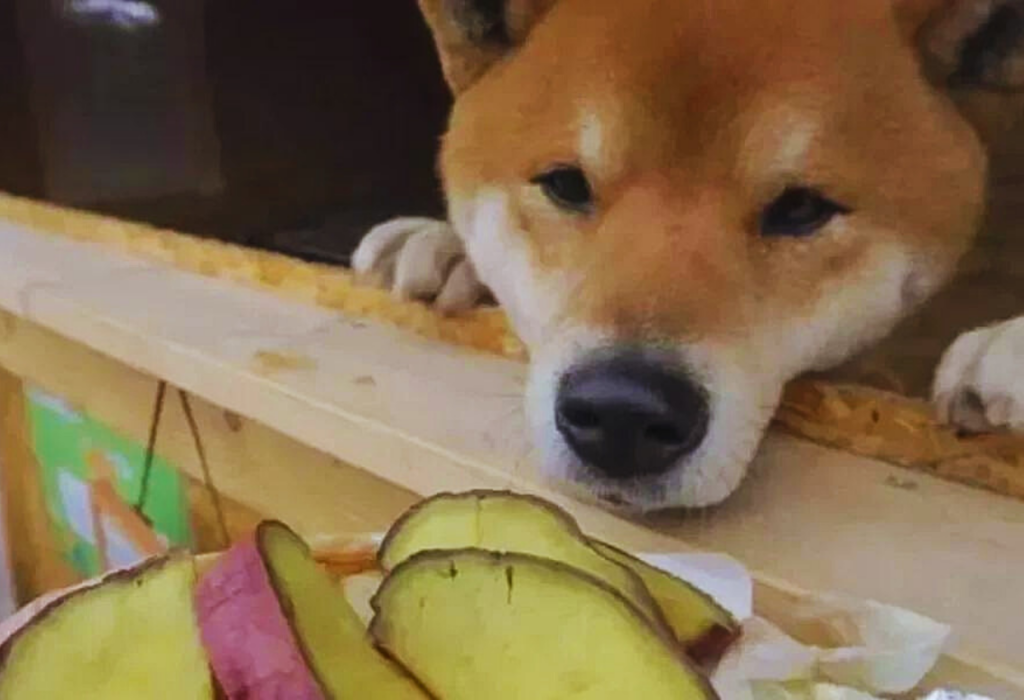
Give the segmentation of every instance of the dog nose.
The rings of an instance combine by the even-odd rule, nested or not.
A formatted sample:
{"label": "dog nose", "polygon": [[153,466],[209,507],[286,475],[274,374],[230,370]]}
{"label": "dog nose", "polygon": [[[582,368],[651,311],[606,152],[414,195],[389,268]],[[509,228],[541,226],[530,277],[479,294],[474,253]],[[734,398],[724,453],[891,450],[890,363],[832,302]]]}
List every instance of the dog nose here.
{"label": "dog nose", "polygon": [[556,425],[571,449],[585,463],[611,478],[620,479],[661,474],[667,471],[681,458],[695,451],[706,436],[709,418],[708,400],[703,389],[682,373],[638,356],[620,355],[589,362],[568,372],[561,384],[556,401]]}

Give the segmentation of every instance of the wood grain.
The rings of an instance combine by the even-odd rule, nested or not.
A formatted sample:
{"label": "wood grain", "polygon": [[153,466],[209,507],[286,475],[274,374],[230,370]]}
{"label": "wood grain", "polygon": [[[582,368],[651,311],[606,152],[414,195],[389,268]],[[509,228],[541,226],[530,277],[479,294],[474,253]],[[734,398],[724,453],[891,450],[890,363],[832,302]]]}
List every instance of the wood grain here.
{"label": "wood grain", "polygon": [[[247,284],[282,296],[360,317],[385,322],[425,337],[516,360],[526,359],[525,348],[512,332],[504,315],[497,309],[483,309],[459,318],[441,317],[419,303],[398,302],[385,292],[358,286],[346,271],[187,235],[60,208],[20,198],[0,194],[0,218],[25,225],[39,232],[92,242],[198,274]],[[798,380],[789,387],[775,421],[795,435],[838,449],[1017,498],[1024,499],[1024,438],[998,436],[982,439],[964,437],[936,421],[927,403],[864,387]]]}
{"label": "wood grain", "polygon": [[[225,509],[231,536],[237,536],[262,517],[282,518],[305,537],[334,532],[369,532],[382,530],[416,499],[414,495],[240,415],[193,396],[191,402],[216,488],[228,501]],[[0,365],[43,389],[59,395],[72,406],[138,443],[146,444],[159,381],[36,325],[0,310],[0,327],[8,329],[0,341]],[[173,388],[168,393],[155,444],[156,453],[184,471],[190,479],[190,500],[198,514],[198,543],[201,553],[224,547],[189,426]]]}
{"label": "wood grain", "polygon": [[937,422],[927,402],[871,389],[867,387],[803,381],[790,385],[775,417],[776,424],[794,435],[851,453],[876,459],[966,485],[1024,500],[1024,436],[1006,433],[974,436],[961,434],[954,428]]}

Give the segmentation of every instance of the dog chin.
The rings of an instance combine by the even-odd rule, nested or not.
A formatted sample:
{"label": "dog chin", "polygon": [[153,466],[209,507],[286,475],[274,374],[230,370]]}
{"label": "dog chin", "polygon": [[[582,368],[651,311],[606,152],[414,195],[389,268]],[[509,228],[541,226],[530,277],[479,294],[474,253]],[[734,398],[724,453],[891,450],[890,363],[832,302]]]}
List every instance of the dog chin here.
{"label": "dog chin", "polygon": [[579,460],[566,443],[555,424],[554,407],[559,378],[584,349],[600,345],[598,337],[574,337],[572,343],[562,345],[562,350],[535,355],[526,394],[526,411],[538,456],[538,466],[542,477],[560,484],[578,498],[597,503],[604,507],[631,513],[645,513],[676,508],[697,509],[718,505],[730,497],[741,485],[781,396],[783,380],[765,382],[764,375],[754,375],[716,363],[713,369],[700,361],[701,348],[689,348],[686,354],[694,360],[689,364],[701,374],[711,399],[709,432],[701,447],[662,475],[629,479],[610,479]]}
{"label": "dog chin", "polygon": [[698,454],[683,461],[663,475],[625,480],[611,480],[585,465],[572,455],[561,437],[546,427],[538,427],[536,436],[541,453],[540,468],[542,477],[560,484],[578,498],[618,511],[640,514],[669,509],[698,509],[719,505],[730,497],[742,484],[760,437],[759,432],[752,434],[742,441],[753,446],[748,450],[734,451],[728,457],[729,462],[709,460],[707,456]]}

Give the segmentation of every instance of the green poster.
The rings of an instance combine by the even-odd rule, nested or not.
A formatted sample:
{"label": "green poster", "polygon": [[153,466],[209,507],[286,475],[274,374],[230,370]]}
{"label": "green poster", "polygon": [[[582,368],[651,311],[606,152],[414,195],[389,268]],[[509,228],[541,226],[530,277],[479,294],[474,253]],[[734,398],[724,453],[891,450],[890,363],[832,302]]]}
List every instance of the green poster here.
{"label": "green poster", "polygon": [[33,450],[41,470],[43,488],[58,546],[75,569],[85,576],[95,576],[110,567],[127,566],[168,547],[189,547],[191,542],[185,483],[175,467],[155,456],[149,474],[144,502],[140,504],[146,455],[145,446],[122,436],[102,424],[75,410],[58,397],[35,388],[27,388],[25,394]]}

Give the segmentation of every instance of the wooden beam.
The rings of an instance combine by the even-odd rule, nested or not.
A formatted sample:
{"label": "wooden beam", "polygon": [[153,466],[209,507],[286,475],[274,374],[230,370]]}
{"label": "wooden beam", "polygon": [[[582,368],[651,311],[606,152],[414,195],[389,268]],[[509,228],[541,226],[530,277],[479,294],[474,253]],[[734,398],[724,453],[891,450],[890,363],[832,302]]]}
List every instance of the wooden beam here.
{"label": "wooden beam", "polygon": [[[44,234],[101,245],[109,252],[127,253],[138,260],[172,265],[179,270],[244,284],[282,298],[304,302],[359,318],[379,320],[412,333],[514,360],[526,359],[526,349],[512,331],[504,314],[499,309],[481,309],[455,317],[441,316],[420,303],[397,301],[388,292],[355,284],[350,273],[339,268],[303,262],[280,255],[111,219],[85,212],[75,212],[34,201],[0,194],[0,218]],[[1024,500],[1024,436],[1003,435],[981,438],[961,436],[954,428],[938,423],[928,402],[854,385],[834,385],[819,381],[797,380],[788,387],[774,423],[793,434],[834,448]]]}
{"label": "wooden beam", "polygon": [[[216,490],[228,501],[230,531],[235,536],[257,517],[283,518],[304,535],[375,532],[382,530],[416,499],[415,495],[229,410],[223,409],[193,395],[190,401]],[[58,395],[77,409],[135,441],[145,444],[151,427],[152,409],[159,381],[41,327],[0,310],[0,327],[6,329],[0,342],[0,364],[32,384]],[[202,509],[200,548],[206,550],[220,537],[215,531],[215,516],[204,481],[205,477],[176,387],[169,388],[157,435],[156,452],[191,477],[190,500]]]}

